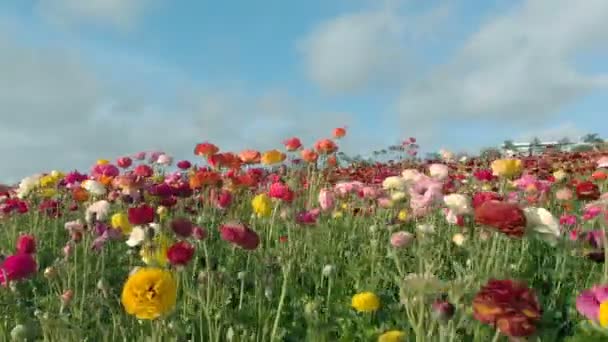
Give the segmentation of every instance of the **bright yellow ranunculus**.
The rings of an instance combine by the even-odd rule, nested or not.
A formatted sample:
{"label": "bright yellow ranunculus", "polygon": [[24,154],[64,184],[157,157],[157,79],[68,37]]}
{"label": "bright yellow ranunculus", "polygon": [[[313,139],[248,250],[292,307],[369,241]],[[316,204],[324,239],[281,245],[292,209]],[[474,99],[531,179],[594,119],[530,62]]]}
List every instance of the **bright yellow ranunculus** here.
{"label": "bright yellow ranunculus", "polygon": [[605,328],[608,327],[608,301],[605,301],[600,304],[598,318],[601,326]]}
{"label": "bright yellow ranunculus", "polygon": [[122,304],[128,314],[133,315],[139,319],[154,319],[169,313],[175,307],[177,295],[177,283],[174,277],[170,271],[158,268],[145,267],[139,269],[129,277],[124,285],[121,297]]}
{"label": "bright yellow ranunculus", "polygon": [[270,165],[277,164],[282,162],[286,159],[286,155],[280,151],[275,149],[276,150],[265,151],[261,157],[261,163],[266,165]]}
{"label": "bright yellow ranunculus", "polygon": [[123,213],[115,213],[111,218],[111,226],[116,229],[120,229],[124,235],[126,235],[130,234],[132,230],[132,226],[129,222],[127,214]]}
{"label": "bright yellow ranunculus", "polygon": [[399,211],[398,216],[398,220],[402,221],[406,221],[408,217],[408,213],[406,209],[403,209]]}
{"label": "bright yellow ranunculus", "polygon": [[357,294],[353,296],[351,304],[354,309],[360,312],[373,312],[378,310],[380,306],[380,300],[378,296],[372,292],[363,292]]}
{"label": "bright yellow ranunculus", "polygon": [[378,341],[379,342],[404,342],[405,340],[405,333],[402,331],[396,330],[392,330],[386,332],[379,336]]}
{"label": "bright yellow ranunculus", "polygon": [[109,164],[109,160],[105,159],[98,159],[96,163],[98,165],[104,165]]}
{"label": "bright yellow ranunculus", "polygon": [[271,215],[272,211],[272,203],[270,198],[267,194],[263,193],[259,194],[253,198],[251,203],[254,213],[259,217],[267,217]]}
{"label": "bright yellow ranunculus", "polygon": [[507,178],[511,178],[520,174],[523,168],[522,161],[518,159],[499,159],[492,162],[491,166],[494,175]]}

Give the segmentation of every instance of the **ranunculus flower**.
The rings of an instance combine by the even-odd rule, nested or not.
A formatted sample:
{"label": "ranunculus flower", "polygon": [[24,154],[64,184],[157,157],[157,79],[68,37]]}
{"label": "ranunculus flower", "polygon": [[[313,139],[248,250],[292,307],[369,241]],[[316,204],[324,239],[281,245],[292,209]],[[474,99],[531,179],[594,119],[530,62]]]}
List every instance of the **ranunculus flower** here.
{"label": "ranunculus flower", "polygon": [[577,198],[580,200],[596,200],[600,198],[600,192],[598,186],[592,182],[588,181],[585,181],[577,184],[576,189]]}
{"label": "ranunculus flower", "polygon": [[480,206],[484,203],[488,201],[495,200],[502,201],[503,197],[499,194],[495,192],[491,192],[487,191],[489,192],[479,192],[475,193],[472,200],[472,204],[473,208],[476,208]]}
{"label": "ranunculus flower", "polygon": [[310,149],[303,149],[300,153],[301,159],[308,163],[313,163],[317,161],[318,157],[318,155],[314,150]]}
{"label": "ranunculus flower", "polygon": [[445,180],[448,176],[449,172],[449,167],[443,164],[431,164],[429,167],[429,173],[431,177],[437,180],[441,181]]}
{"label": "ranunculus flower", "polygon": [[303,211],[296,215],[296,222],[302,224],[308,224],[308,225],[316,223],[319,215],[320,215],[320,210],[318,209],[313,209],[309,210]]}
{"label": "ranunculus flower", "polygon": [[181,241],[171,245],[167,251],[167,257],[170,263],[175,266],[184,266],[189,263],[192,258],[194,254],[194,246],[185,241]]}
{"label": "ranunculus flower", "polygon": [[37,264],[32,255],[30,254],[21,253],[9,256],[4,260],[0,266],[0,283],[6,286],[9,281],[16,281],[27,278],[37,271]]}
{"label": "ranunculus flower", "polygon": [[139,164],[133,171],[133,174],[137,176],[146,178],[152,176],[154,172],[152,168],[148,165],[143,164]]}
{"label": "ranunculus flower", "polygon": [[391,191],[403,191],[405,188],[407,184],[405,180],[401,177],[397,176],[391,176],[386,178],[385,178],[383,182],[382,183],[382,187],[384,190]]}
{"label": "ranunculus flower", "polygon": [[566,188],[562,188],[558,190],[557,190],[555,194],[555,198],[558,200],[563,201],[568,201],[572,199],[573,197],[573,193],[570,189]]}
{"label": "ranunculus flower", "polygon": [[288,203],[290,203],[294,198],[294,194],[292,190],[285,184],[281,182],[276,182],[272,183],[268,192],[268,193],[271,198],[275,198],[280,199]]}
{"label": "ranunculus flower", "polygon": [[346,134],[346,127],[338,127],[333,130],[333,137],[337,139],[339,139],[345,136]]}
{"label": "ranunculus flower", "polygon": [[173,158],[172,157],[168,155],[163,153],[164,154],[159,155],[155,161],[157,164],[166,166],[170,166],[172,163],[173,162]]}
{"label": "ranunculus flower", "polygon": [[410,206],[414,211],[414,213],[418,212],[422,213],[423,212],[434,204],[442,199],[442,184],[425,176],[423,176],[409,188],[410,200]]}
{"label": "ranunculus flower", "polygon": [[589,289],[582,291],[576,300],[576,305],[577,311],[588,319],[596,323],[598,323],[603,327],[608,327],[608,314],[601,315],[601,312],[608,313],[608,286],[604,285],[597,285]]}
{"label": "ranunculus flower", "polygon": [[320,154],[330,154],[337,151],[338,147],[334,141],[330,139],[319,139],[314,145],[315,150]]}
{"label": "ranunculus flower", "polygon": [[561,234],[559,221],[545,208],[528,207],[524,209],[527,226],[527,230],[539,234],[542,239],[550,243],[555,243]]}
{"label": "ranunculus flower", "polygon": [[187,160],[179,160],[176,165],[179,169],[184,170],[190,169],[189,168],[193,165]]}
{"label": "ranunculus flower", "polygon": [[239,156],[240,160],[245,164],[257,164],[260,162],[261,158],[261,154],[259,151],[255,150],[245,150],[241,152],[240,151]]}
{"label": "ranunculus flower", "polygon": [[536,295],[525,284],[511,280],[499,280],[491,279],[487,284],[482,287],[473,300],[473,310],[475,319],[482,323],[494,326],[503,334],[510,337],[523,337],[531,335],[536,331],[536,323],[540,320],[541,314],[541,309]]}
{"label": "ranunculus flower", "polygon": [[273,150],[267,151],[262,154],[261,159],[261,163],[265,165],[272,165],[277,164],[282,162],[286,159],[286,155],[280,151],[275,149]]}
{"label": "ranunculus flower", "polygon": [[214,202],[216,206],[220,209],[225,209],[229,207],[231,205],[233,197],[231,192],[225,189],[222,189],[219,193],[215,194],[214,198]]}
{"label": "ranunculus flower", "polygon": [[185,218],[176,218],[172,220],[170,225],[173,232],[177,235],[181,237],[187,238],[187,237],[191,236],[194,226],[191,221]]}
{"label": "ranunculus flower", "polygon": [[329,189],[321,189],[319,193],[318,198],[319,205],[323,211],[328,211],[332,210],[335,206],[335,197],[333,192]]}
{"label": "ranunculus flower", "polygon": [[507,178],[511,178],[520,174],[523,168],[523,164],[521,160],[517,159],[499,159],[492,162],[491,167],[495,176],[499,176]]}
{"label": "ranunculus flower", "polygon": [[21,254],[32,254],[36,252],[36,241],[33,235],[28,234],[24,234],[20,236],[19,237],[17,241],[17,252]]}
{"label": "ranunculus flower", "polygon": [[128,216],[129,222],[133,225],[144,225],[150,223],[154,221],[155,212],[154,208],[146,204],[144,204],[138,207],[133,207],[128,209]]}
{"label": "ranunculus flower", "polygon": [[229,242],[234,244],[246,250],[253,250],[257,248],[260,242],[258,234],[254,231],[249,228],[244,224],[240,223],[231,222],[223,225],[220,228],[220,234],[222,239]]}
{"label": "ranunculus flower", "polygon": [[451,194],[450,195],[446,195],[443,199],[446,206],[456,215],[463,215],[468,214],[472,212],[472,208],[470,204],[469,198],[464,195],[460,194]]}
{"label": "ranunculus flower", "polygon": [[132,159],[128,157],[124,156],[126,157],[122,157],[118,158],[117,163],[117,165],[121,168],[125,169],[130,167],[132,164]]}
{"label": "ranunculus flower", "polygon": [[194,150],[194,154],[200,156],[209,157],[219,152],[219,148],[215,145],[211,143],[207,142],[203,142],[196,145]]}
{"label": "ranunculus flower", "polygon": [[413,241],[414,239],[414,235],[408,232],[403,231],[399,231],[392,234],[390,238],[390,242],[393,247],[397,248],[401,248],[409,246]]}
{"label": "ranunculus flower", "polygon": [[526,226],[526,218],[524,212],[519,206],[515,204],[492,200],[485,202],[480,206],[475,209],[475,220],[478,224],[492,227],[509,236],[520,237],[524,235]]}
{"label": "ranunculus flower", "polygon": [[479,169],[481,170],[476,170],[473,174],[474,177],[479,181],[484,181],[488,182],[492,181],[496,178],[493,174],[492,170],[486,169]]}
{"label": "ranunculus flower", "polygon": [[293,137],[283,141],[283,143],[287,150],[291,152],[292,151],[294,151],[298,149],[302,146],[302,144],[299,138],[295,137]]}
{"label": "ranunculus flower", "polygon": [[205,229],[201,227],[195,226],[193,229],[192,235],[194,238],[195,239],[200,241],[205,239],[207,236],[208,235],[206,230]]}

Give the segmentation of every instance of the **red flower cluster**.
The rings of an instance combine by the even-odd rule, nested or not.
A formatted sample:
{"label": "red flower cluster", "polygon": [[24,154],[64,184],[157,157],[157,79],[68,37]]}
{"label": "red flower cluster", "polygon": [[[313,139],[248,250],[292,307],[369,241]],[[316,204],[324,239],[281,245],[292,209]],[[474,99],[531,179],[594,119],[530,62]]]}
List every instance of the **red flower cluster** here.
{"label": "red flower cluster", "polygon": [[498,280],[492,279],[478,292],[473,301],[474,318],[482,323],[494,326],[502,333],[510,337],[522,337],[531,335],[535,332],[536,328],[535,324],[540,320],[541,312],[540,306],[534,293],[525,284],[510,280]]}
{"label": "red flower cluster", "polygon": [[181,241],[173,244],[167,251],[167,257],[170,263],[175,266],[184,266],[188,264],[192,258],[194,254],[195,249],[192,245],[185,241]]}
{"label": "red flower cluster", "polygon": [[144,204],[138,207],[133,207],[128,209],[128,219],[131,224],[136,225],[143,225],[151,223],[154,221],[155,212],[154,208],[146,204]]}
{"label": "red flower cluster", "polygon": [[245,225],[240,223],[228,223],[221,226],[220,229],[221,238],[242,248],[248,250],[253,250],[257,248],[260,242],[259,237],[256,232],[252,230]]}
{"label": "red flower cluster", "polygon": [[589,181],[584,181],[576,185],[576,193],[579,200],[591,200],[591,201],[599,199],[600,193],[598,186],[594,183]]}

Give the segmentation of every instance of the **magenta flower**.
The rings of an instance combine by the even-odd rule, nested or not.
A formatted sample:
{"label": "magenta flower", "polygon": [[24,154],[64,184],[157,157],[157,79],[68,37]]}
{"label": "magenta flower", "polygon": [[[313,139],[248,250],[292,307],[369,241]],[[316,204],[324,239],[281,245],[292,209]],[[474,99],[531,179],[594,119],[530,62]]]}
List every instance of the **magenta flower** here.
{"label": "magenta flower", "polygon": [[608,286],[604,285],[595,285],[591,289],[585,290],[577,297],[576,302],[576,307],[578,312],[590,320],[598,323],[598,319],[600,306],[604,301],[608,300]]}
{"label": "magenta flower", "polygon": [[301,212],[296,215],[296,222],[302,224],[315,224],[320,214],[320,209],[314,209],[302,212]]}
{"label": "magenta flower", "polygon": [[576,225],[577,221],[577,217],[574,215],[564,215],[560,217],[560,225],[567,226],[572,226]]}

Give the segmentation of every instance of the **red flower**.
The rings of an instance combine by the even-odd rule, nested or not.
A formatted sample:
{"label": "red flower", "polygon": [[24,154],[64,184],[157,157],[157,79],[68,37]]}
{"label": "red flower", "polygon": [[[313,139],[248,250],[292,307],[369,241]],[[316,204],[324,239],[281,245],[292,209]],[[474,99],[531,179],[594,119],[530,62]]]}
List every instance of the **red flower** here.
{"label": "red flower", "polygon": [[335,142],[330,139],[322,139],[318,141],[317,141],[314,146],[316,151],[321,154],[329,154],[337,151],[338,147]]}
{"label": "red flower", "polygon": [[194,227],[192,223],[192,222],[185,218],[175,218],[171,223],[171,227],[175,234],[182,237],[186,238],[190,236],[191,236]]}
{"label": "red flower", "polygon": [[482,169],[475,171],[473,174],[475,178],[479,181],[492,181],[497,178],[493,175],[493,174],[492,170],[486,169]]}
{"label": "red flower", "polygon": [[48,216],[56,218],[61,216],[60,204],[58,201],[52,200],[44,200],[39,206],[39,211],[47,214]]}
{"label": "red flower", "polygon": [[256,232],[252,230],[243,224],[239,223],[229,223],[221,226],[220,229],[221,238],[242,248],[248,250],[255,250],[258,246],[260,242],[259,237]]}
{"label": "red flower", "polygon": [[597,185],[589,181],[585,181],[577,184],[576,187],[576,193],[579,200],[595,200],[599,199],[600,195],[599,189]]}
{"label": "red flower", "polygon": [[225,209],[229,207],[231,205],[232,201],[232,195],[230,191],[224,189],[219,192],[219,193],[215,194],[214,199],[215,205],[220,209]]}
{"label": "red flower", "polygon": [[132,159],[128,157],[122,157],[117,160],[117,165],[122,168],[124,169],[129,168],[132,164]]}
{"label": "red flower", "polygon": [[37,269],[37,264],[32,255],[28,254],[16,254],[10,256],[6,258],[0,267],[0,281],[3,285],[7,285],[8,281],[14,281],[24,279],[35,273]]}
{"label": "red flower", "polygon": [[337,139],[339,139],[345,136],[346,134],[346,127],[338,127],[340,128],[335,128],[333,131],[333,137]]}
{"label": "red flower", "polygon": [[219,152],[219,148],[215,145],[211,143],[207,142],[203,142],[205,143],[201,143],[197,144],[194,150],[194,154],[196,155],[208,157],[215,154]]}
{"label": "red flower", "polygon": [[269,192],[270,193],[268,193],[270,197],[280,199],[284,201],[289,203],[290,202],[294,199],[294,194],[292,190],[285,184],[281,182],[274,182],[270,187]]}
{"label": "red flower", "polygon": [[133,172],[136,176],[145,177],[143,178],[151,177],[153,174],[153,170],[150,166],[143,164],[136,166]]}
{"label": "red flower", "polygon": [[185,170],[189,169],[192,165],[191,164],[188,160],[180,160],[182,161],[178,161],[177,164],[176,164],[179,169]]}
{"label": "red flower", "polygon": [[288,151],[294,151],[298,149],[302,146],[302,144],[299,138],[295,137],[294,137],[287,139],[282,142]]}
{"label": "red flower", "polygon": [[496,326],[501,333],[510,337],[522,337],[532,335],[536,329],[535,324],[540,320],[541,312],[540,306],[534,293],[525,284],[509,280],[498,280],[492,279],[478,292],[473,301],[474,318],[482,323]]}
{"label": "red flower", "polygon": [[184,266],[189,263],[192,258],[194,254],[194,246],[185,241],[181,241],[173,244],[167,251],[167,257],[170,263],[175,266]]}
{"label": "red flower", "polygon": [[483,203],[483,204],[475,209],[475,221],[479,224],[492,227],[509,236],[520,237],[524,235],[526,224],[526,218],[522,209],[515,204],[492,200]]}
{"label": "red flower", "polygon": [[133,207],[128,209],[128,219],[131,224],[136,225],[143,225],[154,222],[155,211],[154,208],[146,204],[144,204],[138,207]]}
{"label": "red flower", "polygon": [[36,241],[33,235],[25,234],[19,237],[17,243],[17,249],[18,253],[23,254],[32,254],[36,252]]}
{"label": "red flower", "polygon": [[193,238],[200,241],[205,239],[207,236],[208,235],[206,230],[204,228],[196,226],[196,227],[193,228],[192,236],[195,237]]}
{"label": "red flower", "polygon": [[496,200],[500,201],[503,200],[502,196],[499,194],[495,192],[478,192],[476,193],[475,193],[472,199],[472,204],[473,208],[477,208],[478,207],[484,203],[491,200]]}

